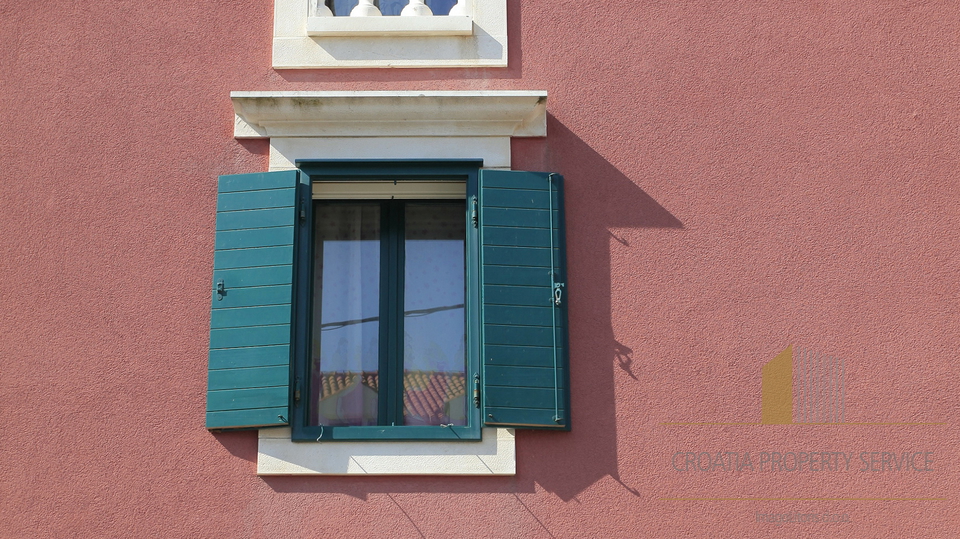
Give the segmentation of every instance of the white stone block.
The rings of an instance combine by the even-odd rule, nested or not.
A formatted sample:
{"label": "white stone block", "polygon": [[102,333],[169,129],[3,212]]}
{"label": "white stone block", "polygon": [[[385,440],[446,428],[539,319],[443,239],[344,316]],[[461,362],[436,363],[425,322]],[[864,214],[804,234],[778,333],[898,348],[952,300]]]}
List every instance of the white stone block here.
{"label": "white stone block", "polygon": [[326,442],[322,443],[304,442],[297,443],[290,440],[290,429],[264,429],[260,431],[257,468],[257,475],[516,475],[515,436],[513,429],[484,428],[481,441],[414,441],[406,442],[390,441]]}

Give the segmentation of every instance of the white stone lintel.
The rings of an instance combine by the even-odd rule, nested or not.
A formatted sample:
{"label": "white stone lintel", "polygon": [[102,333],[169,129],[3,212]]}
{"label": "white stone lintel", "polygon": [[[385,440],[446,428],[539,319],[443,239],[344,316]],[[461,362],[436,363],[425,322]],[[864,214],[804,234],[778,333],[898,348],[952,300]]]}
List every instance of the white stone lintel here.
{"label": "white stone lintel", "polygon": [[510,137],[478,137],[274,137],[270,139],[269,171],[296,169],[296,160],[319,159],[361,159],[365,160],[390,159],[482,159],[484,168],[510,169]]}
{"label": "white stone lintel", "polygon": [[447,35],[468,36],[473,34],[473,22],[471,16],[418,16],[360,17],[307,17],[306,34],[313,37],[350,36],[380,37],[385,36],[438,36]]}
{"label": "white stone lintel", "polygon": [[546,135],[546,91],[361,91],[349,92],[290,91],[286,92],[230,92],[235,112],[235,138],[297,137],[367,137],[476,136],[540,137]]}

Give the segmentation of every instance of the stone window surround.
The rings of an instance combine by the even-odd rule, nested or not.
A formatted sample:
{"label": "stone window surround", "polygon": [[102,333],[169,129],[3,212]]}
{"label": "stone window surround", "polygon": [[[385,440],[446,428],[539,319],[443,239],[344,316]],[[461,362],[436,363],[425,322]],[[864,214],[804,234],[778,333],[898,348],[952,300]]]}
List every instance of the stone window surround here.
{"label": "stone window surround", "polygon": [[463,0],[469,16],[437,16],[329,17],[309,16],[309,0],[275,0],[275,11],[273,45],[273,67],[279,69],[340,68],[376,68],[395,67],[406,68],[455,67],[507,67],[507,53],[506,0]]}
{"label": "stone window surround", "polygon": [[[510,169],[510,137],[541,137],[546,135],[546,91],[479,91],[407,92],[233,92],[235,138],[270,138],[269,170],[294,169],[296,159],[428,159],[483,158],[485,168]],[[258,475],[512,475],[516,473],[515,438],[513,429],[484,428],[481,442],[422,441],[293,443],[289,428],[260,430],[257,467]]]}

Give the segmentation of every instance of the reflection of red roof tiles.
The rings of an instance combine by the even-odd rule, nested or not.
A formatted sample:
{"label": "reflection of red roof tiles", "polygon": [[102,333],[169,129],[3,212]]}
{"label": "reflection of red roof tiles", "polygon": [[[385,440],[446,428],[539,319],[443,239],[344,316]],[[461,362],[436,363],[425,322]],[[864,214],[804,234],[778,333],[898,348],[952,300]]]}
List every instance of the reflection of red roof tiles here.
{"label": "reflection of red roof tiles", "polygon": [[[446,415],[446,404],[458,398],[463,398],[466,393],[466,382],[464,373],[457,373],[430,371],[404,371],[404,416],[414,418],[421,424],[437,424],[448,419]],[[326,372],[321,377],[321,400],[331,397],[353,385],[359,375],[362,384],[377,392],[379,388],[378,372]]]}
{"label": "reflection of red roof tiles", "polygon": [[335,394],[353,385],[357,373],[341,372],[334,372],[332,373],[325,373],[322,377],[321,399]]}

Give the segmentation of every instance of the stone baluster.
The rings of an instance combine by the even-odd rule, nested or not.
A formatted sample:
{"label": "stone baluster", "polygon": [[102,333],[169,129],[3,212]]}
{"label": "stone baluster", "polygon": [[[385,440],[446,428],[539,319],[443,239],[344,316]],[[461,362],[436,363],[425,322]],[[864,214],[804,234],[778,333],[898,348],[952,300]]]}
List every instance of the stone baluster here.
{"label": "stone baluster", "polygon": [[380,16],[382,15],[379,9],[373,4],[373,0],[359,0],[358,5],[353,8],[350,13],[350,17],[359,17]]}
{"label": "stone baluster", "polygon": [[401,16],[433,16],[432,10],[424,3],[424,0],[409,0],[408,4],[401,10]]}

